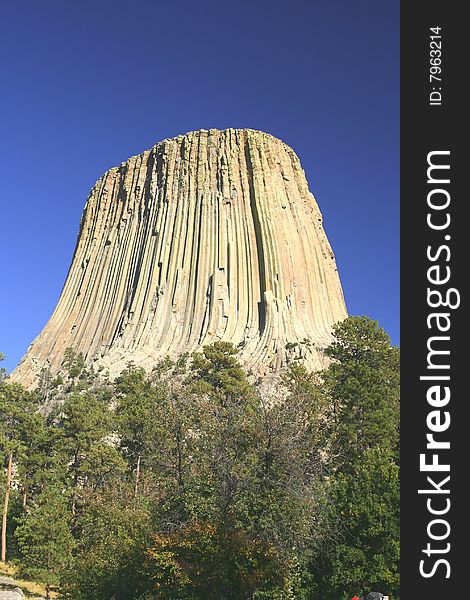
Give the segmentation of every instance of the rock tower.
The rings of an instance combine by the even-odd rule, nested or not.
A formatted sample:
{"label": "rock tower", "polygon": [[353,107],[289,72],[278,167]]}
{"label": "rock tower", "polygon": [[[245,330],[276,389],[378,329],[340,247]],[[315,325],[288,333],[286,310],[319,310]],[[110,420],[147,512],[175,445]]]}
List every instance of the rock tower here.
{"label": "rock tower", "polygon": [[322,366],[322,348],[330,342],[332,325],[348,316],[333,253],[322,226],[322,216],[308,185],[298,157],[290,147],[267,133],[246,129],[208,130],[193,132],[157,143],[154,147],[106,172],[92,188],[82,217],[74,256],[60,299],[47,325],[32,344],[11,378],[31,388],[41,367],[48,366],[53,374],[59,369],[67,346],[83,353],[88,364],[109,369],[111,376],[119,373],[130,361],[149,370],[160,357],[194,351],[216,340],[230,341],[241,350],[239,356],[246,368],[260,375],[278,371],[292,359],[302,359],[312,370]]}

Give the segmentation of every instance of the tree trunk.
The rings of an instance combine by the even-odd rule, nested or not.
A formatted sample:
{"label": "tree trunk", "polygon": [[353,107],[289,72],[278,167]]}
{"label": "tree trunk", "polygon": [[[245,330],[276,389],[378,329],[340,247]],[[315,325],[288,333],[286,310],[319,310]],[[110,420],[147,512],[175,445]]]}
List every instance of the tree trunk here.
{"label": "tree trunk", "polygon": [[176,438],[177,444],[177,449],[178,461],[177,465],[178,477],[178,483],[180,487],[183,487],[183,471],[182,467],[183,463],[182,454],[181,444],[180,427],[178,427],[177,432]]}
{"label": "tree trunk", "polygon": [[71,505],[71,510],[73,517],[75,517],[76,511],[77,490],[79,477],[78,469],[79,467],[79,458],[80,446],[77,446],[74,453],[73,465],[74,477],[73,476],[74,485],[72,498]]}
{"label": "tree trunk", "polygon": [[7,521],[9,502],[10,489],[11,485],[12,471],[12,453],[10,453],[8,457],[7,477],[4,500],[4,507],[2,519],[1,546],[1,561],[6,563],[6,541],[7,525]]}
{"label": "tree trunk", "polygon": [[138,457],[136,467],[135,490],[134,488],[134,497],[137,497],[138,493],[138,487],[140,475],[140,470],[141,456],[139,453]]}

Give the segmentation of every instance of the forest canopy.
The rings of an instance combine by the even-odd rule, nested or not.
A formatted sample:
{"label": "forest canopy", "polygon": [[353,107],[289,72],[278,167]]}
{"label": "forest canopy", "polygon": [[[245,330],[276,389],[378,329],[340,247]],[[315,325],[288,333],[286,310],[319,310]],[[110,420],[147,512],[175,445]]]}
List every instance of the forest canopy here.
{"label": "forest canopy", "polygon": [[115,381],[87,367],[82,355],[68,348],[58,377],[42,372],[35,391],[27,391],[0,374],[0,490],[4,507],[2,527],[2,559],[19,565],[22,574],[60,592],[60,598],[75,600],[245,600],[346,600],[378,588],[396,600],[399,594],[399,351],[377,323],[365,317],[351,317],[335,326],[333,343],[325,350],[330,366],[320,373],[310,373],[300,364],[293,364],[268,394],[238,364],[236,347],[218,341],[194,355],[159,362],[150,374],[130,363]]}

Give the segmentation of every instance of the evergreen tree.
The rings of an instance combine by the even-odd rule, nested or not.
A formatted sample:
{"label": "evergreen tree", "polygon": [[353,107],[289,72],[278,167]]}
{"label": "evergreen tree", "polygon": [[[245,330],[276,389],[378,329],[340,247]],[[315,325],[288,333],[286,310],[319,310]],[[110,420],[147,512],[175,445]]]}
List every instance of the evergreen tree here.
{"label": "evergreen tree", "polygon": [[390,338],[376,322],[366,317],[350,317],[334,327],[334,342],[324,351],[332,360],[330,367],[323,373],[325,388],[331,406],[330,425],[331,448],[338,468],[344,471],[360,459],[367,448],[378,447],[398,450],[399,402],[399,349],[391,346]]}
{"label": "evergreen tree", "polygon": [[[89,479],[95,478],[94,469],[95,465],[91,459],[93,455],[100,463],[101,459],[97,455],[97,447],[101,447],[101,453],[106,452],[106,445],[112,448],[110,440],[107,444],[107,438],[113,434],[113,415],[110,409],[106,395],[103,397],[94,390],[83,392],[72,390],[58,409],[59,413],[56,419],[61,435],[60,443],[67,457],[71,479],[72,492],[71,501],[72,511],[75,515],[77,500],[83,487],[87,485]],[[115,454],[111,448],[107,453],[108,457]],[[118,464],[118,457],[114,457],[112,461]]]}
{"label": "evergreen tree", "polygon": [[219,341],[204,347],[202,353],[194,353],[192,357],[193,358],[192,369],[194,375],[193,382],[201,387],[201,389],[218,393],[227,399],[230,397],[242,399],[251,395],[250,385],[244,372],[237,360],[236,356],[238,352],[231,343]]}
{"label": "evergreen tree", "polygon": [[89,600],[114,596],[115,600],[200,599],[339,600],[377,585],[396,595],[398,591],[398,351],[376,323],[364,317],[352,317],[335,327],[333,344],[324,352],[332,359],[329,368],[317,375],[298,365],[290,369],[268,397],[251,384],[237,360],[237,349],[219,341],[189,358],[160,361],[150,375],[131,365],[113,383],[87,369],[83,357],[69,349],[64,357],[63,372],[54,379],[44,371],[36,394],[0,381],[0,450],[4,466],[0,478],[3,492],[4,547],[9,539],[9,557],[20,561],[24,575],[44,581],[49,588],[59,585],[64,599]]}
{"label": "evergreen tree", "polygon": [[134,600],[138,598],[145,580],[141,570],[145,559],[145,550],[150,543],[152,530],[150,502],[140,498],[134,498],[132,486],[87,496],[87,501],[76,527],[76,556],[72,566],[62,575],[61,597],[73,600],[92,600],[110,598],[121,600]]}
{"label": "evergreen tree", "polygon": [[[7,372],[5,368],[1,366],[0,371],[0,382],[7,377]],[[1,362],[5,359],[5,355],[1,352],[0,353],[0,362]]]}
{"label": "evergreen tree", "polygon": [[328,521],[333,524],[332,535],[333,542],[321,548],[313,562],[313,573],[325,600],[347,599],[352,595],[376,586],[398,595],[399,551],[399,477],[398,473],[399,417],[399,350],[391,346],[389,337],[375,322],[365,317],[351,317],[335,327],[333,342],[325,353],[333,359],[330,367],[322,374],[325,390],[331,406],[328,430],[331,446],[333,475],[324,484],[332,500]]}
{"label": "evergreen tree", "polygon": [[331,544],[321,556],[315,566],[315,574],[324,600],[350,600],[352,592],[360,596],[372,589],[382,590],[395,599],[399,597],[399,470],[393,455],[389,450],[375,447],[366,451],[362,460],[357,462],[349,474],[341,473],[331,482],[330,494],[334,500],[330,518],[338,523],[335,538],[335,543]]}
{"label": "evergreen tree", "polygon": [[164,392],[162,387],[158,388],[152,383],[144,371],[130,365],[116,381],[117,402],[116,407],[117,422],[120,446],[134,473],[134,496],[138,495],[143,470],[147,469],[150,476],[152,469],[152,464],[157,459],[158,450],[161,446],[163,434],[161,424],[162,412],[161,408]]}
{"label": "evergreen tree", "polygon": [[26,576],[46,584],[47,595],[49,599],[51,586],[57,586],[60,581],[60,577],[71,565],[74,542],[70,528],[70,514],[68,507],[67,498],[63,491],[52,486],[44,490],[22,518],[15,534],[21,553],[22,573]]}
{"label": "evergreen tree", "polygon": [[27,392],[20,386],[16,384],[7,384],[5,380],[0,383],[0,451],[2,458],[2,462],[6,470],[6,476],[4,484],[3,505],[1,536],[1,560],[5,562],[7,555],[7,546],[6,548],[10,498],[14,463],[23,465],[28,455],[28,446],[35,447],[30,442],[36,432],[36,425],[42,421],[35,418],[34,413],[37,409],[37,397],[33,394]]}

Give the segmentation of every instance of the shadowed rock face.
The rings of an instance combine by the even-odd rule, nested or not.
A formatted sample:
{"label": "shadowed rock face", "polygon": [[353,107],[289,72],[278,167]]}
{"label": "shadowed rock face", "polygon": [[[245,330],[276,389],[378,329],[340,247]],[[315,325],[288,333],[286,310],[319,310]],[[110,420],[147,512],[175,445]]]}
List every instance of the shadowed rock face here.
{"label": "shadowed rock face", "polygon": [[129,361],[150,369],[160,357],[196,350],[216,340],[228,341],[241,348],[240,359],[246,367],[261,375],[281,369],[291,359],[301,356],[309,368],[321,368],[321,349],[331,341],[331,327],[347,315],[334,257],[322,226],[322,218],[295,152],[280,140],[259,131],[230,129],[226,130],[202,130],[159,142],[151,149],[106,172],[91,190],[80,224],[80,230],[72,264],[54,313],[11,377],[29,387],[42,366],[48,366],[54,374],[60,366],[66,347],[83,352],[88,364],[107,367],[112,375],[119,373]]}

